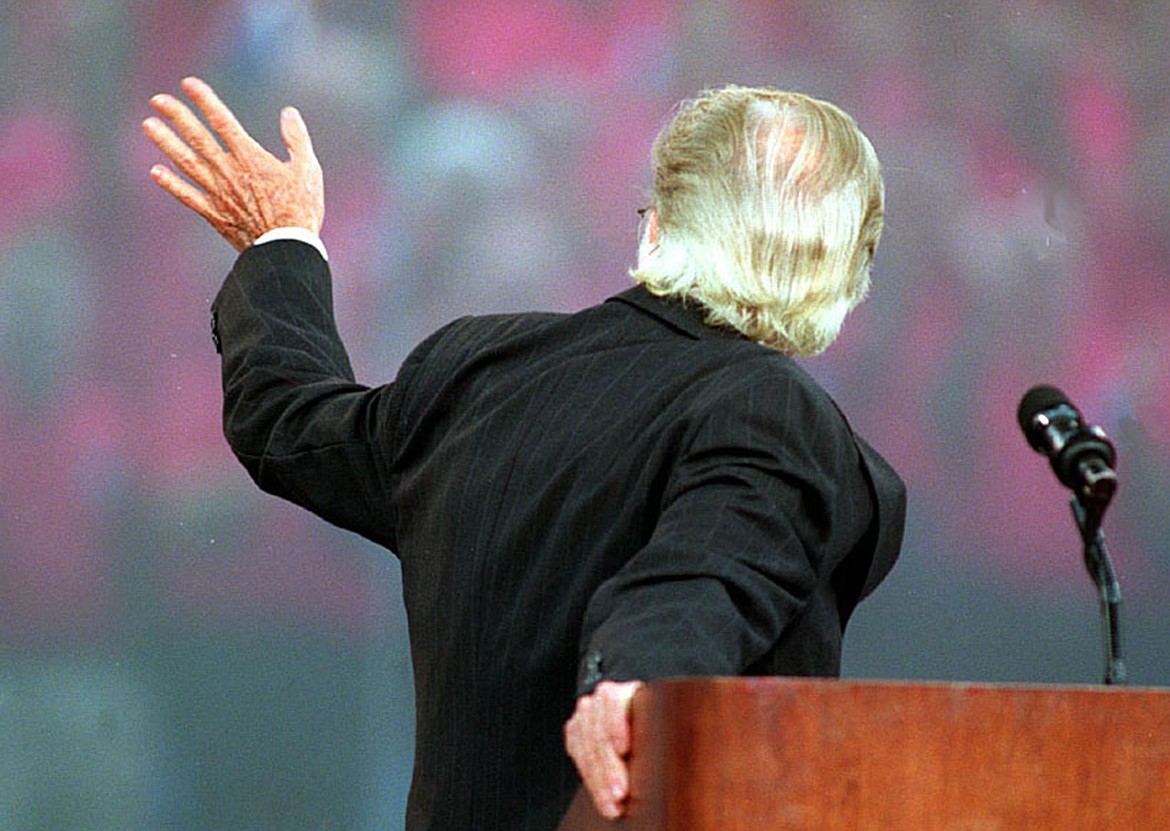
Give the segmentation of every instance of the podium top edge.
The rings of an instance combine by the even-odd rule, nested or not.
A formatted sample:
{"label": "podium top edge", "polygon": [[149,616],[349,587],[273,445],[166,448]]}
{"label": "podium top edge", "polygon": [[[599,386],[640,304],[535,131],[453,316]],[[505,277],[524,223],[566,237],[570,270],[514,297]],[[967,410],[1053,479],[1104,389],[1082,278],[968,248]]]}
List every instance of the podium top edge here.
{"label": "podium top edge", "polygon": [[738,687],[757,692],[784,689],[823,689],[830,688],[875,689],[914,689],[962,692],[994,691],[1064,693],[1137,693],[1170,694],[1170,687],[1130,685],[1076,684],[897,679],[774,676],[678,676],[649,682],[648,687],[665,689],[683,686],[712,685],[721,689]]}

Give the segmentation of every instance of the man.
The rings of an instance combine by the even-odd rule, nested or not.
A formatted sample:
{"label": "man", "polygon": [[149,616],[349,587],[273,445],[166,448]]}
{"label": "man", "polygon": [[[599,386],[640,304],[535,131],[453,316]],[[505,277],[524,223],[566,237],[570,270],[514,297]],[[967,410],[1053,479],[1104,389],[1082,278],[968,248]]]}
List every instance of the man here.
{"label": "man", "polygon": [[683,106],[654,144],[652,205],[643,214],[634,288],[578,314],[501,315],[457,320],[428,338],[406,359],[395,382],[371,389],[356,383],[332,317],[330,273],[319,236],[324,212],[322,175],[301,116],[290,108],[280,118],[290,160],[279,162],[253,141],[205,83],[187,78],[181,87],[208,121],[210,132],[178,98],[157,95],[144,131],[190,182],[162,164],[151,169],[155,182],[206,219],[242,253],[212,307],[223,359],[225,434],[258,485],[389,548],[401,559],[417,691],[417,750],[406,824],[410,829],[554,828],[582,780],[602,815],[618,818],[627,808],[628,701],[643,681],[675,675],[837,675],[843,629],[854,606],[885,576],[898,553],[905,495],[896,474],[854,433],[827,394],[790,359],[824,349],[868,288],[869,265],[882,227],[882,182],[874,150],[849,117],[830,104],[777,90],[730,87],[712,91]]}

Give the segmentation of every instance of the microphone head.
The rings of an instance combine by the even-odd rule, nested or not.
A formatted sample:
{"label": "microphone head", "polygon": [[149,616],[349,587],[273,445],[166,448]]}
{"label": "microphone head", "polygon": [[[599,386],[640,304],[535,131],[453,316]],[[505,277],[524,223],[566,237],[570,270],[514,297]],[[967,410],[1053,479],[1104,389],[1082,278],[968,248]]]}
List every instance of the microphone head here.
{"label": "microphone head", "polygon": [[1077,494],[1077,499],[1090,502],[1102,509],[1108,504],[1116,487],[1116,474],[1113,470],[1116,456],[1113,446],[1101,428],[1084,424],[1081,414],[1062,391],[1052,385],[1033,386],[1022,398],[1017,413],[1017,419],[1027,441],[1033,449],[1049,458],[1051,465],[1059,480]]}
{"label": "microphone head", "polygon": [[1022,432],[1031,440],[1035,426],[1033,422],[1037,414],[1064,404],[1076,412],[1068,397],[1059,389],[1053,386],[1045,385],[1039,385],[1031,388],[1021,399],[1017,412],[1017,419]]}

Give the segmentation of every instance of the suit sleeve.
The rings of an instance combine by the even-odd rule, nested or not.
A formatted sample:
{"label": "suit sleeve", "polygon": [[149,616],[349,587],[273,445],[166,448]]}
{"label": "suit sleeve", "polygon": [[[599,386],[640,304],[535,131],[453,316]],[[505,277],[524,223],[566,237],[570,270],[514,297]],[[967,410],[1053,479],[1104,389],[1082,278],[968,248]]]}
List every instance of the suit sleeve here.
{"label": "suit sleeve", "polygon": [[738,675],[769,650],[804,607],[814,587],[832,570],[840,540],[860,534],[872,515],[867,501],[839,500],[843,484],[861,476],[856,447],[844,421],[797,384],[752,386],[745,395],[731,395],[705,415],[673,472],[659,519],[647,544],[593,594],[586,611],[577,692],[587,694],[601,680],[652,680],[673,675]]}
{"label": "suit sleeve", "polygon": [[355,382],[350,362],[334,323],[329,266],[314,248],[300,241],[278,241],[247,249],[238,260],[212,305],[213,330],[223,358],[224,430],[230,446],[255,482],[264,490],[305,507],[329,521],[389,547],[394,548],[394,518],[386,499],[399,400],[399,384],[370,388]]}

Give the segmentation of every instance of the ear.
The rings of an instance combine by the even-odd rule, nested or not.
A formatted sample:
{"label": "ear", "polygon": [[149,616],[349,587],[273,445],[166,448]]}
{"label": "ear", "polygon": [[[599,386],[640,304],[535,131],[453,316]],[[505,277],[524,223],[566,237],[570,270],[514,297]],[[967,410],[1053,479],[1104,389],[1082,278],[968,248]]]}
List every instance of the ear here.
{"label": "ear", "polygon": [[659,231],[658,216],[655,208],[651,207],[646,209],[643,219],[645,226],[645,232],[646,240],[649,245],[653,245],[657,244],[659,237]]}

